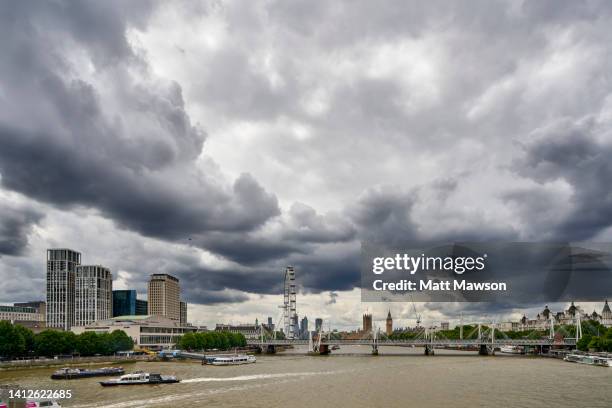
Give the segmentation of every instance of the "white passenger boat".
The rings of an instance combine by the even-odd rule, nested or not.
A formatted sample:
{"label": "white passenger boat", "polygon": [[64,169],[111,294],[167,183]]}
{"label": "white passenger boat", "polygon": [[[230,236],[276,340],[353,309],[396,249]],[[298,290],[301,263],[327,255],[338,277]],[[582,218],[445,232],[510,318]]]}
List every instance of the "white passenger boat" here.
{"label": "white passenger boat", "polygon": [[149,384],[177,383],[181,381],[174,376],[162,375],[158,374],[142,372],[135,372],[133,373],[123,375],[118,378],[100,382],[102,386],[136,385]]}
{"label": "white passenger boat", "polygon": [[510,354],[523,354],[524,352],[523,348],[521,346],[509,345],[504,345],[500,347],[500,351],[501,353]]}
{"label": "white passenger boat", "polygon": [[256,363],[256,359],[253,355],[238,354],[233,355],[228,355],[210,356],[206,358],[202,363],[205,364],[220,366],[237,365]]}
{"label": "white passenger boat", "polygon": [[568,354],[564,359],[565,361],[577,363],[582,364],[592,365],[606,367],[612,367],[612,358],[597,356],[598,355],[580,354]]}

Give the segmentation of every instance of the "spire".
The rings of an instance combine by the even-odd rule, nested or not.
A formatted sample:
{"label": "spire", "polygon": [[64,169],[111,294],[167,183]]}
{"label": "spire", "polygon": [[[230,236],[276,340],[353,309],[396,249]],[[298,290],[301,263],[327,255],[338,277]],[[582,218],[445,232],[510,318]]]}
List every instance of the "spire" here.
{"label": "spire", "polygon": [[389,309],[387,317],[387,321],[388,320],[392,319],[390,311],[390,309]]}
{"label": "spire", "polygon": [[608,304],[608,302],[606,299],[605,303],[602,313],[602,314],[607,313],[612,313],[612,312]]}

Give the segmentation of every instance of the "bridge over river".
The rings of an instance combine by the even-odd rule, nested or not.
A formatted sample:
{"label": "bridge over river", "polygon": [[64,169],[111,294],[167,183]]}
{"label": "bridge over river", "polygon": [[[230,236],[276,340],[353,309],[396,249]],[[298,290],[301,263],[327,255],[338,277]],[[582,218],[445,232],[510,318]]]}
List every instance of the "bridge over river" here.
{"label": "bridge over river", "polygon": [[539,353],[549,351],[552,347],[572,349],[576,347],[576,338],[566,338],[562,340],[557,340],[548,338],[534,339],[497,339],[493,338],[459,339],[447,339],[425,338],[396,340],[392,339],[378,339],[374,336],[370,338],[356,339],[322,339],[316,342],[311,340],[261,339],[251,339],[247,341],[248,345],[259,349],[265,352],[274,353],[278,347],[297,346],[308,346],[309,353],[328,354],[333,346],[354,345],[360,345],[371,346],[373,354],[377,354],[379,347],[389,346],[404,347],[424,347],[426,355],[433,355],[436,348],[475,349],[481,354],[493,354],[495,350],[503,346],[511,346],[534,350]]}

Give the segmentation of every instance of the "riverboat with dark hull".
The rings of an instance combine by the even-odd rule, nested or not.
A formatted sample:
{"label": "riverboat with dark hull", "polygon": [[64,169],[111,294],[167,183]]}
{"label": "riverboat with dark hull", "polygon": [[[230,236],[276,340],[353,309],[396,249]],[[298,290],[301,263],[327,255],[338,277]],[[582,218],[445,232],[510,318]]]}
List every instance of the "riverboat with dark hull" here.
{"label": "riverboat with dark hull", "polygon": [[105,367],[101,368],[93,369],[71,368],[63,368],[54,372],[51,376],[51,379],[62,380],[76,379],[103,376],[115,376],[124,374],[125,370],[121,367]]}

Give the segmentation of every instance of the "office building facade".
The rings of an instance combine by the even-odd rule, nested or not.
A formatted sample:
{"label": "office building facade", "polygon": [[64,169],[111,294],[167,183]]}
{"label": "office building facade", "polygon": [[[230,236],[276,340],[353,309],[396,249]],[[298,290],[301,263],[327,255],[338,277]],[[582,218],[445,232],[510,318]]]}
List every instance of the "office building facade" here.
{"label": "office building facade", "polygon": [[187,303],[183,301],[180,301],[180,324],[184,326],[185,325],[187,325]]}
{"label": "office building facade", "polygon": [[44,322],[45,316],[38,312],[35,308],[31,307],[17,306],[0,306],[0,320],[9,321],[14,323],[25,322]]}
{"label": "office building facade", "polygon": [[175,321],[180,322],[180,288],[179,281],[176,277],[166,274],[152,274],[148,286],[148,315],[155,316],[162,316]]}
{"label": "office building facade", "polygon": [[148,314],[147,305],[147,301],[138,299],[136,290],[113,290],[112,300],[113,304],[112,313],[113,317],[122,316],[129,316],[146,315]]}
{"label": "office building facade", "polygon": [[40,314],[42,321],[46,321],[46,303],[43,301],[32,301],[30,302],[20,302],[14,303],[15,308],[16,307],[24,307],[31,308],[35,309],[36,313]]}
{"label": "office building facade", "polygon": [[98,265],[80,265],[76,267],[75,282],[75,300],[74,298],[75,315],[74,324],[78,326],[84,326],[96,321],[108,319],[112,317],[112,273],[108,268]]}
{"label": "office building facade", "polygon": [[74,323],[75,311],[75,280],[76,268],[81,264],[81,253],[69,249],[47,249],[46,291],[47,296],[46,303],[46,323],[47,327],[65,330],[69,330]]}

